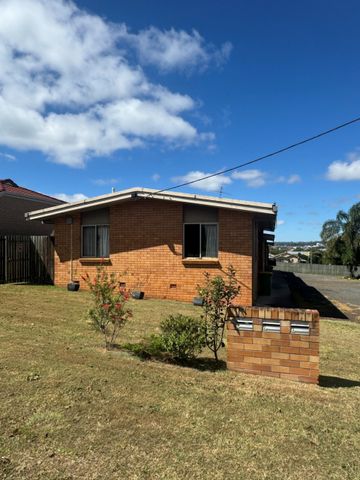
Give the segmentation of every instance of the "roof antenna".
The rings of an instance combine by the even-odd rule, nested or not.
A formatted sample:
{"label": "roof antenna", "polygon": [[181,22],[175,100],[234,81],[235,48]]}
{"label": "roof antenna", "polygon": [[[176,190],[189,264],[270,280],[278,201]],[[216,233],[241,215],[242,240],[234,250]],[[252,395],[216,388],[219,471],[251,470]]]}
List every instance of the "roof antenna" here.
{"label": "roof antenna", "polygon": [[219,198],[221,198],[223,193],[223,186],[221,186],[219,190]]}

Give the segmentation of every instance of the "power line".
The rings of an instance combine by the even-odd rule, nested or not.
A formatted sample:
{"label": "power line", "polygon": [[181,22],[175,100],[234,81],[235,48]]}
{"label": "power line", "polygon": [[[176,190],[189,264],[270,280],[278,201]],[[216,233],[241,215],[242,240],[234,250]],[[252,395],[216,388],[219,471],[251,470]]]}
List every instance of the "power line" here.
{"label": "power line", "polygon": [[154,194],[162,193],[163,192],[173,190],[185,186],[189,185],[211,178],[228,173],[230,172],[266,159],[280,154],[292,149],[320,138],[341,129],[360,121],[360,116],[353,119],[344,123],[322,132],[282,148],[249,161],[227,169],[222,170],[212,174],[207,175],[197,179],[186,182],[173,186],[167,188],[161,189],[149,195],[150,197]]}

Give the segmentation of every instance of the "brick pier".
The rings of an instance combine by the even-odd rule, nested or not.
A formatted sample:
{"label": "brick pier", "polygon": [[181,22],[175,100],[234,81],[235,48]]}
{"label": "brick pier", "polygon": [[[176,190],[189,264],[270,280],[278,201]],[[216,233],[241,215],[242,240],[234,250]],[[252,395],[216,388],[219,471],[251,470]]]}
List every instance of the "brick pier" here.
{"label": "brick pier", "polygon": [[318,383],[319,375],[319,312],[315,310],[309,310],[274,308],[248,307],[234,306],[229,309],[229,319],[227,330],[227,366],[231,370],[260,375],[282,378],[300,382],[313,383]]}

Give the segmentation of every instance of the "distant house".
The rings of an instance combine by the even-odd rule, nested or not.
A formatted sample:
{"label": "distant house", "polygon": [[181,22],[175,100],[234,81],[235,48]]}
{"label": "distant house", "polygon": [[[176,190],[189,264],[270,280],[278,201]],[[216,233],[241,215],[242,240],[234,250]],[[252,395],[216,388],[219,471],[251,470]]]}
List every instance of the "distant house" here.
{"label": "distant house", "polygon": [[41,221],[29,222],[26,221],[24,214],[30,210],[42,209],[53,206],[59,205],[65,203],[60,200],[26,188],[18,185],[11,179],[0,180],[0,235],[49,235],[54,228],[50,225],[43,224]]}
{"label": "distant house", "polygon": [[293,250],[286,252],[282,252],[273,256],[276,260],[277,262],[286,263],[291,263],[295,264],[300,263],[309,263],[310,253],[311,252],[305,251],[294,251]]}
{"label": "distant house", "polygon": [[260,203],[172,192],[159,192],[150,189],[135,188],[30,212],[26,215],[29,220],[55,223],[55,285],[65,285],[71,280],[80,280],[85,273],[94,274],[99,264],[104,264],[107,270],[118,274],[124,287],[144,290],[146,296],[190,301],[197,293],[197,285],[204,282],[204,272],[223,275],[230,264],[235,268],[241,288],[239,301],[250,306],[257,296],[259,275],[266,269],[268,250],[266,243],[269,239],[263,230],[274,231],[276,219],[276,206],[270,203]]}

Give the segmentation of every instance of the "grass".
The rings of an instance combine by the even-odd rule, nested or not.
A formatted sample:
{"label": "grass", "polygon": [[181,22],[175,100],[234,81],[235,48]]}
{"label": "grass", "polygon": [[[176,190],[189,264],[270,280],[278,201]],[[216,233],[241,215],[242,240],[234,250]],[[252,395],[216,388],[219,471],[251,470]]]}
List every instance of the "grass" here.
{"label": "grass", "polygon": [[[205,371],[156,362],[143,361],[122,351],[104,352],[101,335],[90,329],[84,317],[89,300],[88,293],[73,293],[53,287],[2,285],[0,293],[0,479],[150,479],[260,479],[360,479],[360,386],[359,377],[360,325],[342,321],[321,321],[321,360],[322,386],[312,386],[224,371]],[[156,332],[161,319],[170,313],[199,314],[199,310],[189,304],[167,301],[145,300],[131,303],[135,316],[123,330],[122,342],[136,342],[148,334]]]}

